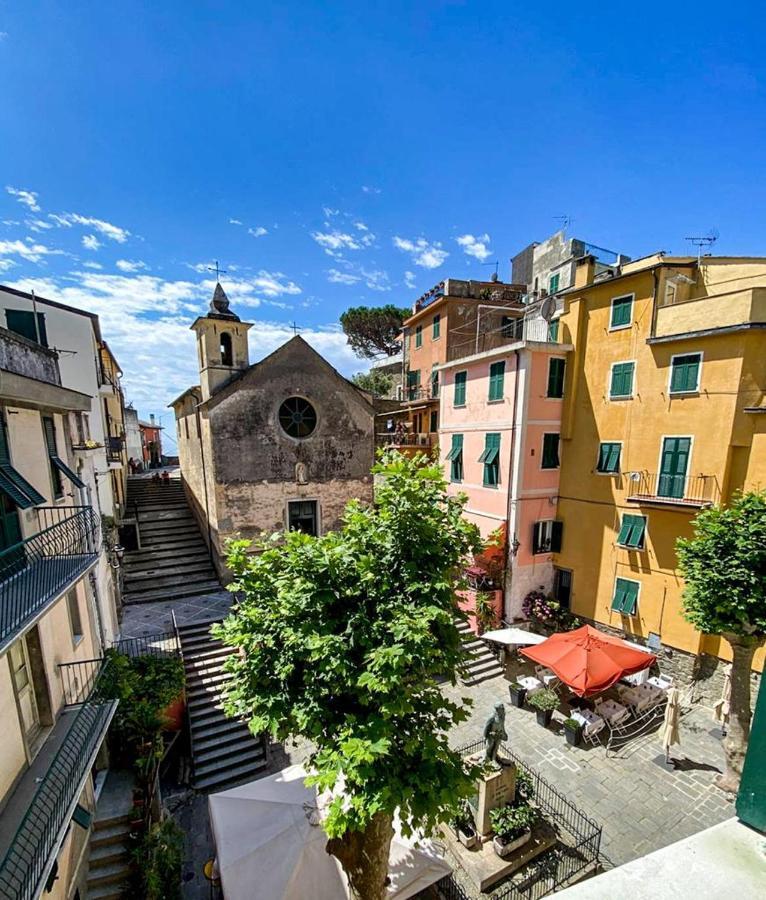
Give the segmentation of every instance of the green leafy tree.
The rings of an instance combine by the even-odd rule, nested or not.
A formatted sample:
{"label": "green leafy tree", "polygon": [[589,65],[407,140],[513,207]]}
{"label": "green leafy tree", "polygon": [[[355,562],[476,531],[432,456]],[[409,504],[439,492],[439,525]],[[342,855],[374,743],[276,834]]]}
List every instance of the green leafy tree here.
{"label": "green leafy tree", "polygon": [[393,815],[397,809],[405,828],[428,828],[455,815],[463,798],[471,793],[474,774],[447,743],[449,729],[467,718],[467,706],[448,701],[436,680],[445,677],[454,684],[464,655],[455,620],[454,592],[462,565],[479,546],[479,532],[462,517],[463,500],[448,496],[440,469],[421,456],[411,459],[390,453],[372,470],[381,477],[374,505],[349,502],[341,529],[316,538],[296,531],[271,536],[254,554],[248,541],[231,542],[228,563],[242,597],[233,614],[215,631],[225,643],[238,649],[227,664],[233,675],[227,694],[226,712],[247,719],[254,734],[267,730],[279,740],[301,735],[315,747],[307,764],[311,785],[337,791],[323,825],[329,838],[327,849],[342,863],[355,899],[376,900],[384,897]]}
{"label": "green leafy tree", "polygon": [[382,397],[390,393],[393,385],[393,380],[392,376],[376,370],[373,370],[366,373],[358,373],[352,376],[352,380],[355,385],[363,390],[370,392],[376,397]]}
{"label": "green leafy tree", "polygon": [[411,315],[411,309],[397,307],[392,304],[379,307],[369,307],[363,306],[350,308],[341,315],[340,320],[341,325],[355,354],[363,358],[372,359],[382,355],[390,356],[396,354],[400,349],[400,333],[404,319]]}
{"label": "green leafy tree", "polygon": [[754,652],[766,642],[766,492],[737,494],[728,507],[713,507],[699,512],[694,521],[694,536],[690,539],[677,539],[677,550],[680,568],[686,583],[683,602],[685,618],[703,633],[720,635],[732,646],[730,717],[727,735],[723,743],[728,766],[718,785],[727,790],[736,791],[740,780],[750,732],[751,707],[750,700],[750,674]]}

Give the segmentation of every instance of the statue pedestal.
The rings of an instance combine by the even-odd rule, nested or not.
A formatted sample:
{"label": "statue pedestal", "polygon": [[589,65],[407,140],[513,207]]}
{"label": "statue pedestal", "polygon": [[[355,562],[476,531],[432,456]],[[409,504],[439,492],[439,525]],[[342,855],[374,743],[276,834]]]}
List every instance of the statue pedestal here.
{"label": "statue pedestal", "polygon": [[478,795],[471,804],[474,810],[475,820],[477,831],[483,842],[491,838],[492,828],[489,817],[490,810],[504,806],[513,801],[515,794],[516,772],[515,766],[508,765],[500,767],[481,776],[477,783]]}

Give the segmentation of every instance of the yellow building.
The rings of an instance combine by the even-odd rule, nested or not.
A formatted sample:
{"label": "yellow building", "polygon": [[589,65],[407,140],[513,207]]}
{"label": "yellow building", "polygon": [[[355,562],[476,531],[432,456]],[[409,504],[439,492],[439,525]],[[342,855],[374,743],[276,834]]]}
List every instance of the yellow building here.
{"label": "yellow building", "polygon": [[[571,387],[564,399],[558,517],[563,523],[562,550],[554,556],[558,594],[576,615],[612,628],[659,649],[663,665],[683,676],[703,676],[715,668],[717,658],[731,658],[726,641],[699,633],[682,617],[682,579],[677,569],[675,540],[692,535],[692,517],[706,505],[728,502],[735,490],[766,488],[766,258],[670,257],[659,253],[597,275],[593,256],[579,259],[573,287],[565,292],[560,339],[574,346],[567,364]],[[764,650],[756,655],[755,668],[763,670]]]}

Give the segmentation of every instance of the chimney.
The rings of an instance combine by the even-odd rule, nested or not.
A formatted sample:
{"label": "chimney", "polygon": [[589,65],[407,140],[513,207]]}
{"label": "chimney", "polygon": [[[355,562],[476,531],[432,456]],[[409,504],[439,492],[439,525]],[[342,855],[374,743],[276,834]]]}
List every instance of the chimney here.
{"label": "chimney", "polygon": [[155,414],[152,413],[151,412],[149,417],[151,425],[154,426],[155,424]]}
{"label": "chimney", "polygon": [[593,283],[596,266],[596,257],[590,253],[577,259],[575,272],[574,283],[574,288],[584,287]]}

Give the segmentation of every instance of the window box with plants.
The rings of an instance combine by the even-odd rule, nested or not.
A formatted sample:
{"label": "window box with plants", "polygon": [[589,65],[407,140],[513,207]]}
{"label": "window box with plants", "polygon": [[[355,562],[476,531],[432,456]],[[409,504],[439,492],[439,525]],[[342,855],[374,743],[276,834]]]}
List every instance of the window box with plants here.
{"label": "window box with plants", "polygon": [[564,732],[567,743],[572,746],[578,746],[581,742],[583,727],[582,723],[573,718],[567,718],[563,724]]}
{"label": "window box with plants", "polygon": [[467,802],[463,804],[460,812],[456,818],[454,824],[458,839],[467,849],[472,849],[481,843],[480,841],[471,810]]}
{"label": "window box with plants", "polygon": [[524,800],[512,804],[497,808],[490,811],[490,819],[494,834],[493,845],[496,854],[502,858],[506,858],[526,844],[531,837],[532,829],[537,817],[537,811]]}
{"label": "window box with plants", "polygon": [[509,684],[509,692],[512,705],[519,708],[523,707],[527,691],[526,688],[522,687],[519,683],[514,681]]}
{"label": "window box with plants", "polygon": [[553,711],[557,709],[559,705],[559,699],[556,693],[550,689],[543,689],[532,694],[527,701],[528,705],[535,709],[538,724],[547,727],[550,723],[552,717]]}

